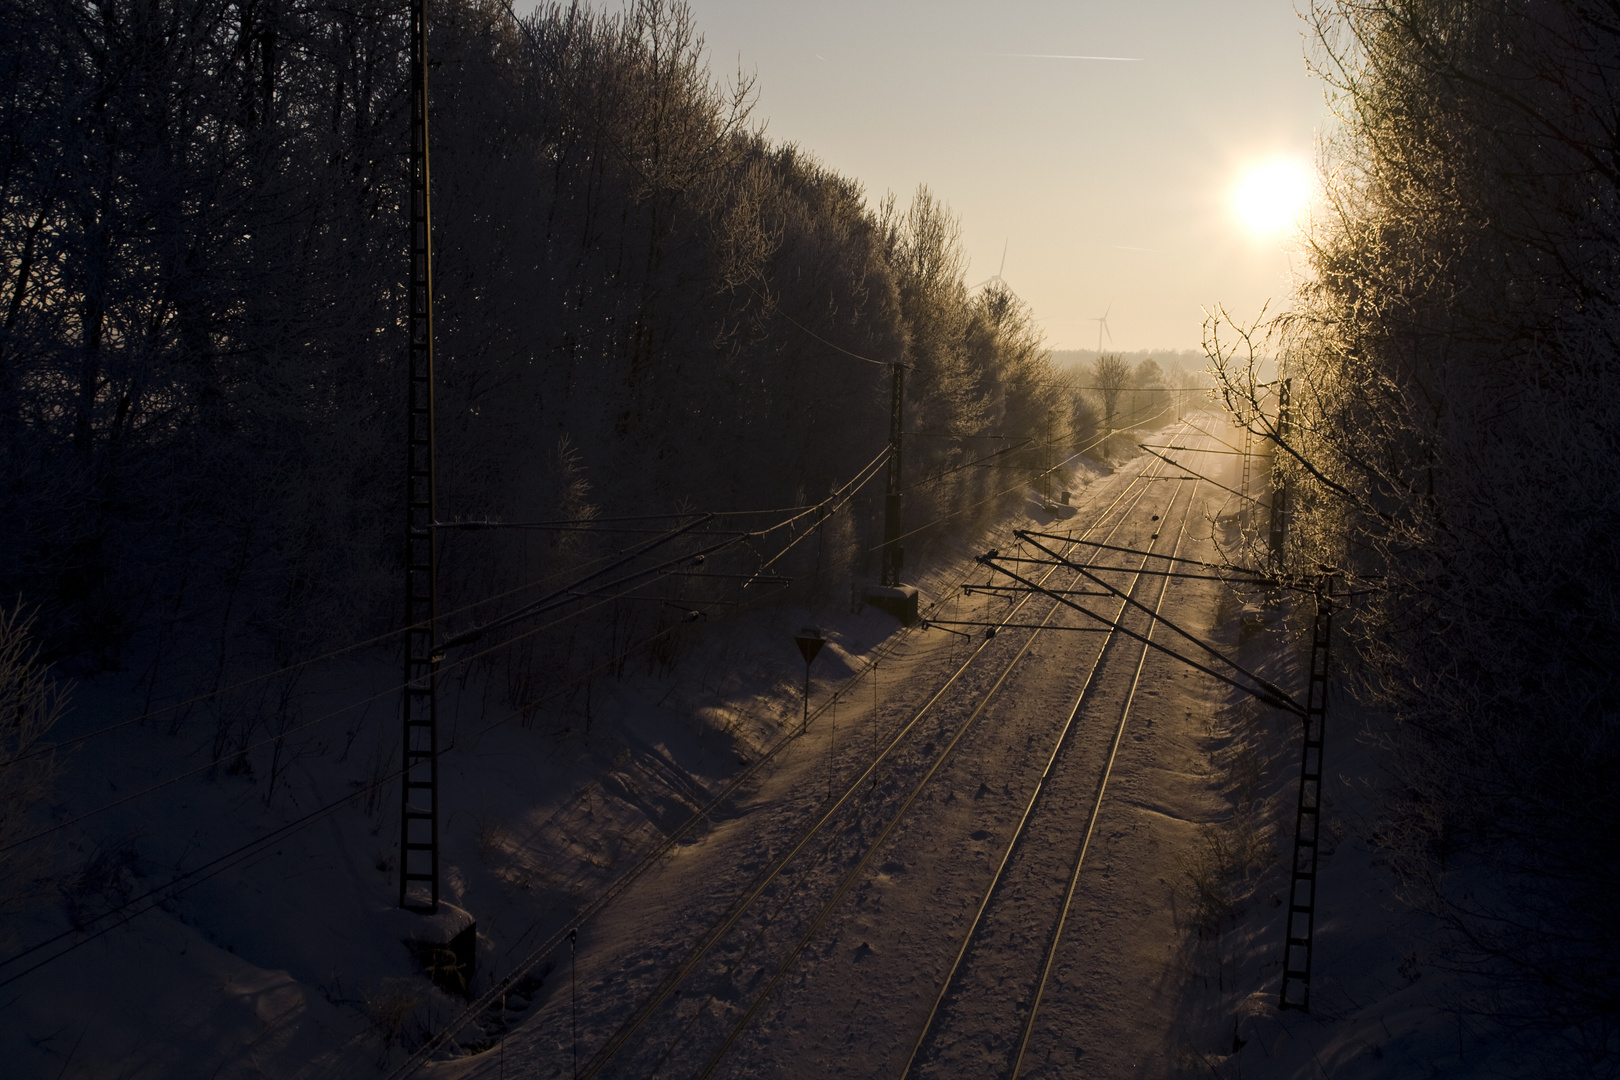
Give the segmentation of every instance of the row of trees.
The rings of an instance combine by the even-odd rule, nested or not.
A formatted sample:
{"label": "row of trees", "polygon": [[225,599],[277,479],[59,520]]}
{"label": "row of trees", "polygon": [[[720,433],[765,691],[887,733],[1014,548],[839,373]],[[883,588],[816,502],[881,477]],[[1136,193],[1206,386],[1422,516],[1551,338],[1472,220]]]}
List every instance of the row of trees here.
{"label": "row of trees", "polygon": [[[1380,836],[1410,898],[1451,931],[1439,959],[1481,978],[1467,1007],[1521,1029],[1519,1070],[1550,1076],[1572,1048],[1578,1075],[1613,1075],[1620,1066],[1620,936],[1613,915],[1620,863],[1620,691],[1612,655],[1620,627],[1620,223],[1620,95],[1610,75],[1620,59],[1620,25],[1609,8],[1573,2],[1326,0],[1313,6],[1318,65],[1339,110],[1340,131],[1327,148],[1329,213],[1313,235],[1314,275],[1289,315],[1254,328],[1217,323],[1209,345],[1233,410],[1275,441],[1295,509],[1287,556],[1294,567],[1341,566],[1367,595],[1354,610],[1358,690],[1398,721],[1385,747],[1393,795]],[[1275,356],[1292,384],[1292,424],[1278,431],[1259,360]]]}
{"label": "row of trees", "polygon": [[[1188,390],[1194,377],[1175,365],[1168,374],[1152,357],[1145,357],[1134,366],[1120,353],[1101,353],[1090,365],[1089,373],[1092,392],[1103,408],[1103,427],[1113,430],[1117,421],[1125,427],[1159,423],[1174,401],[1175,392]],[[1128,406],[1121,412],[1122,399]]]}
{"label": "row of trees", "polygon": [[[89,670],[141,660],[173,684],[217,685],[233,664],[283,664],[398,625],[402,509],[407,5],[366,0],[106,0],[0,0],[0,502],[12,526],[0,534],[0,587],[37,606],[50,655]],[[1008,474],[956,466],[980,450],[968,435],[1031,441],[1013,458],[1031,466],[1092,433],[1084,403],[1055,379],[1028,310],[1004,288],[969,295],[955,218],[931,192],[870,206],[859,184],[762,135],[751,119],[751,81],[714,82],[689,10],[678,0],[638,0],[619,15],[552,3],[518,23],[494,0],[434,2],[430,41],[441,519],[532,520],[800,505],[823,496],[881,452],[887,433],[889,360],[911,364],[908,428],[929,434],[907,467],[934,480],[911,493],[914,525],[987,499]],[[501,592],[593,554],[588,542],[481,533],[445,542],[445,608]],[[875,495],[858,500],[822,575],[872,572],[880,511]]]}

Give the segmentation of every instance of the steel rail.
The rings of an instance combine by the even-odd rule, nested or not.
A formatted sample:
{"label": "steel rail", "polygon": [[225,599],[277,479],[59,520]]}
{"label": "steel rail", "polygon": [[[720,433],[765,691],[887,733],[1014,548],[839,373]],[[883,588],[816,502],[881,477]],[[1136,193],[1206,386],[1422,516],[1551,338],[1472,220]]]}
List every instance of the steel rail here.
{"label": "steel rail", "polygon": [[[1063,934],[1078,884],[1081,869],[1097,824],[1110,777],[1150,651],[1148,644],[1143,644],[1130,689],[1127,695],[1098,786],[1082,841],[1073,863],[1058,919],[1053,929],[1010,1074],[1010,1080],[1016,1080],[1022,1067],[1039,1010]],[[1186,524],[1199,487],[1196,480],[1188,504],[1188,510],[1179,529],[1173,551],[1178,552],[1186,534]],[[1153,611],[1155,618],[1168,591],[1169,579],[1162,579]],[[1150,639],[1157,621],[1156,617],[1147,632]]]}
{"label": "steel rail", "polygon": [[[853,867],[848,871],[830,898],[824,904],[798,942],[756,996],[698,1075],[702,1078],[708,1078],[792,966],[859,878],[939,770],[945,763],[1039,635],[1041,629],[1035,629],[956,734],[947,743],[904,801]],[[1140,481],[1153,478],[1138,473],[1121,493],[1087,530],[1087,534],[1101,526],[1103,520]],[[1043,622],[1042,628],[1051,629],[1046,623],[1061,605],[1055,604]],[[1110,537],[1124,522],[1123,516],[1110,531]],[[1145,489],[1137,495],[1137,504],[1147,494]],[[865,778],[864,774],[856,782],[857,788]]]}
{"label": "steel rail", "polygon": [[[921,1055],[947,1002],[951,997],[966,957],[976,940],[984,918],[1006,880],[1007,868],[1029,834],[1029,826],[1061,755],[1068,743],[1082,709],[1090,696],[1097,675],[1115,640],[1117,629],[1111,626],[1106,639],[1096,653],[1066,719],[1060,728],[1049,756],[961,942],[920,1031],[915,1039],[900,1075],[905,1078],[913,1075]],[[1144,572],[1148,559],[1144,557],[1126,591],[1133,593],[1147,576]],[[1183,535],[1193,502],[1189,496],[1178,531]],[[1129,606],[1122,600],[1115,622],[1123,617]],[[1180,496],[1182,488],[1178,488],[1171,498],[1171,507]],[[1168,580],[1161,583],[1160,601],[1167,588]],[[1195,494],[1198,481],[1192,480]],[[1118,568],[1129,574],[1130,568]],[[1192,478],[1182,478],[1183,485]],[[1055,947],[1056,937],[1047,957]]]}
{"label": "steel rail", "polygon": [[[539,945],[529,951],[507,975],[465,1008],[445,1026],[431,1036],[387,1076],[387,1080],[405,1080],[420,1070],[430,1055],[438,1051],[474,1019],[488,1011],[507,989],[563,943],[569,930],[582,926],[603,911],[653,864],[718,807],[734,797],[746,783],[796,739],[794,735],[779,739],[735,777],[714,797],[665,838]],[[912,629],[906,627],[896,641],[882,646],[880,659],[889,659]],[[1110,505],[1109,511],[1130,491],[1138,475]],[[870,671],[870,667],[853,675],[850,681],[856,681]],[[812,712],[812,719],[820,715],[827,706],[821,706]],[[946,592],[952,593],[963,584],[959,581]],[[486,725],[479,733],[495,725]]]}
{"label": "steel rail", "polygon": [[[726,934],[733,928],[764,890],[774,883],[790,863],[840,810],[865,791],[866,782],[955,684],[994,639],[993,634],[985,638],[849,785],[841,796],[802,832],[793,844],[757,876],[675,970],[579,1071],[579,1080],[592,1080]],[[1095,529],[1136,489],[1139,474],[1098,514],[1088,533]],[[1003,622],[1009,624],[1030,597],[1023,598],[1007,614]],[[1042,579],[1043,583],[1059,568],[1053,567]],[[1137,494],[1138,502],[1145,491]]]}
{"label": "steel rail", "polygon": [[[1035,638],[1040,630],[1051,628],[1049,621],[1060,605],[1054,605],[1041,623],[1017,624],[1006,622],[999,624],[980,624],[995,626],[1001,629],[1022,628],[1034,630],[1037,634],[1031,634],[1019,651],[1008,664],[998,679],[981,701],[978,707],[964,724],[963,728],[953,740],[941,751],[932,768],[919,784],[917,791],[913,793],[913,798],[927,783],[929,779],[951,754],[956,742],[966,733],[966,728],[972,725],[981,711],[988,705],[990,700],[1033,644]],[[730,979],[742,961],[785,907],[791,897],[791,893],[778,906],[776,911],[772,912],[765,923],[745,945],[737,960],[723,973],[723,978]],[[656,1075],[658,1070],[676,1048],[687,1036],[706,1010],[709,1001],[713,999],[711,994],[694,1016],[683,1026],[676,1039],[660,1057],[649,1075]],[[829,837],[800,880],[826,859],[837,836]],[[909,799],[890,822],[891,829],[910,804]],[[886,830],[874,844],[868,853],[868,858],[881,844],[884,836],[888,835]],[[860,873],[858,867],[850,873]],[[1012,617],[1013,612],[1009,612],[1008,618]],[[930,620],[931,625],[937,620]],[[1112,510],[1114,503],[1108,510]],[[845,882],[850,879],[846,876]],[[864,866],[865,859],[861,862]],[[801,947],[806,942],[801,942]]]}

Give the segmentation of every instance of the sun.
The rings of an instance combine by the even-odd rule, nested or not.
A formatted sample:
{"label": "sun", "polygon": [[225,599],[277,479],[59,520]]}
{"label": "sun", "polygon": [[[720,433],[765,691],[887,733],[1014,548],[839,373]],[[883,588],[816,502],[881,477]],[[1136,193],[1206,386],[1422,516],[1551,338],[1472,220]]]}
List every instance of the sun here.
{"label": "sun", "polygon": [[1233,197],[1236,213],[1250,231],[1258,235],[1272,235],[1290,228],[1299,222],[1309,204],[1313,181],[1312,172],[1302,163],[1294,159],[1280,158],[1256,166],[1245,173],[1235,188]]}

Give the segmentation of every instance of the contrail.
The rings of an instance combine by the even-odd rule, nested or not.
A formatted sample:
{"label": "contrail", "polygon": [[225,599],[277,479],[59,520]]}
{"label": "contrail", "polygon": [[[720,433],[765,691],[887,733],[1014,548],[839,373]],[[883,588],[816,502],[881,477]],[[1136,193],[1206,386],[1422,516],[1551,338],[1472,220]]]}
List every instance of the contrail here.
{"label": "contrail", "polygon": [[1029,58],[1043,58],[1106,61],[1135,62],[1142,62],[1144,58],[1128,57],[1058,54],[1009,53],[992,53],[987,55],[1002,57]]}

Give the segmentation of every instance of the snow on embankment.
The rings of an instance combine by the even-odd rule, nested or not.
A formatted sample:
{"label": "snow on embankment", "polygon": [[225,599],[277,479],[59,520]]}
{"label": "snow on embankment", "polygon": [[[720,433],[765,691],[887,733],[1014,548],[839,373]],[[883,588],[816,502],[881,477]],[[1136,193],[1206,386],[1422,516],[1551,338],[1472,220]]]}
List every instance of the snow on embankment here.
{"label": "snow on embankment", "polygon": [[[219,766],[173,778],[206,756],[215,711],[243,715],[256,706],[243,693],[121,728],[69,764],[53,813],[60,822],[118,803],[60,833],[66,854],[94,869],[67,883],[67,900],[9,925],[21,947],[59,935],[76,941],[75,923],[129,903],[136,916],[14,984],[1,1001],[0,1054],[6,1077],[359,1077],[385,1071],[466,1007],[425,980],[406,945],[397,904],[398,788],[370,787],[397,767],[396,665],[385,656],[306,676],[285,723],[314,726],[290,747],[273,790],[228,754]],[[859,673],[899,628],[881,612],[778,605],[743,612],[699,638],[671,671],[640,658],[547,707],[472,735],[504,712],[501,688],[481,672],[443,679],[441,787],[442,896],[477,920],[479,993],[491,985],[798,727],[803,671],[791,635],[804,622],[820,623],[830,642],[814,667],[813,702]],[[499,1008],[460,1034],[461,1053],[486,1047],[520,1022],[531,1002],[556,988],[555,955],[530,972]],[[143,712],[140,690],[120,691],[108,683],[81,693],[79,715],[56,734],[67,738]],[[959,536],[914,576],[927,602],[944,597],[987,538]],[[276,842],[149,908],[141,899],[215,856],[272,835]],[[904,672],[897,663],[882,674],[884,699]],[[368,697],[371,703],[328,722],[320,718]],[[1081,469],[1068,486],[1083,487],[1099,474]],[[327,814],[309,816],[351,794],[358,795]]]}
{"label": "snow on embankment", "polygon": [[[1202,830],[1200,849],[1180,869],[1189,902],[1180,954],[1184,975],[1178,1012],[1187,1022],[1175,1037],[1174,1056],[1183,1076],[1368,1080],[1392,1076],[1463,1077],[1519,1074],[1501,1066],[1503,1048],[1466,1021],[1460,982],[1426,967],[1426,919],[1401,901],[1398,882],[1379,859],[1377,837],[1385,776],[1379,767],[1380,729],[1388,720],[1358,707],[1334,682],[1324,732],[1324,768],[1310,1013],[1279,1009],[1287,898],[1300,770],[1300,720],[1234,690],[1209,726],[1206,748],[1212,781],[1228,802],[1225,820]],[[1303,692],[1309,659],[1312,598],[1233,595],[1218,621],[1228,653],[1284,690]],[[1341,636],[1332,647],[1335,666],[1352,662]]]}

